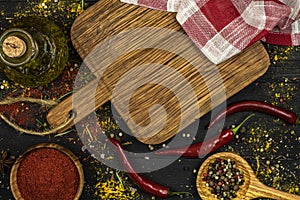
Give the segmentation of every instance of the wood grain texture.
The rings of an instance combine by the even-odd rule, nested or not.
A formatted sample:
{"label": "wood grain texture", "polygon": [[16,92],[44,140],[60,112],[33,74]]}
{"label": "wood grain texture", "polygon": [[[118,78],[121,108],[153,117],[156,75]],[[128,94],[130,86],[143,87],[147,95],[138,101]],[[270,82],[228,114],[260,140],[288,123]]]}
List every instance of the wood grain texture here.
{"label": "wood grain texture", "polygon": [[120,115],[127,124],[133,135],[140,141],[147,144],[158,144],[167,140],[233,95],[237,93],[266,72],[269,65],[269,57],[262,44],[258,42],[247,49],[240,54],[218,65],[211,63],[200,51],[186,35],[176,20],[174,13],[159,11],[122,3],[117,0],[102,0],[92,6],[77,18],[72,27],[71,34],[74,46],[88,67],[97,78],[80,90],[72,97],[66,99],[50,111],[47,117],[49,124],[54,127],[64,123],[68,119],[70,111],[76,112],[75,124],[92,112],[98,107],[111,100]]}
{"label": "wood grain texture", "polygon": [[242,157],[236,154],[227,152],[221,152],[212,155],[203,162],[198,172],[196,181],[197,189],[201,199],[206,200],[211,200],[218,199],[210,192],[210,188],[207,186],[205,181],[203,181],[203,174],[207,172],[209,164],[214,162],[214,160],[218,158],[225,159],[229,159],[236,162],[236,168],[242,171],[244,175],[245,182],[236,193],[237,197],[234,199],[244,200],[248,200],[258,198],[268,198],[280,200],[299,200],[300,196],[281,191],[265,185],[259,181],[251,167]]}

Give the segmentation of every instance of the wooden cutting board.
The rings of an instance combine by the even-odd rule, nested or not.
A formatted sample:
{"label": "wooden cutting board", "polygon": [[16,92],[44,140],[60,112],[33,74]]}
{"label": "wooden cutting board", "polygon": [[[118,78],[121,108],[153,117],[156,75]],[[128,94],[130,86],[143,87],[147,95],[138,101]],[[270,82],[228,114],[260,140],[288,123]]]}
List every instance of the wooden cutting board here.
{"label": "wooden cutting board", "polygon": [[[100,0],[81,14],[75,21],[71,30],[72,43],[88,67],[97,78],[89,83],[73,95],[63,101],[50,111],[47,117],[49,124],[53,127],[61,125],[68,120],[70,111],[76,111],[76,116],[74,122],[69,124],[69,128],[91,113],[97,108],[110,100],[119,114],[126,123],[133,135],[142,142],[148,144],[156,144],[164,142],[205,114],[251,83],[266,72],[270,63],[268,55],[262,44],[259,42],[253,45],[238,55],[218,65],[213,64],[208,60],[185,34],[175,17],[174,13],[165,12],[123,3],[118,0]],[[76,103],[72,100],[76,99]]]}

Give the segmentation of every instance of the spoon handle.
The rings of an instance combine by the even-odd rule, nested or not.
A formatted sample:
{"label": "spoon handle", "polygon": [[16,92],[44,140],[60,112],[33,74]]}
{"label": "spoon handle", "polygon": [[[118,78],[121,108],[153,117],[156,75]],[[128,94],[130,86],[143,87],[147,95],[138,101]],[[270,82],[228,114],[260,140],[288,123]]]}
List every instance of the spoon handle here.
{"label": "spoon handle", "polygon": [[253,196],[253,198],[263,197],[268,198],[279,200],[300,200],[300,196],[299,195],[289,194],[291,193],[281,191],[265,185],[260,182],[256,182],[256,183],[251,185],[249,189],[249,193],[253,193],[249,196]]}

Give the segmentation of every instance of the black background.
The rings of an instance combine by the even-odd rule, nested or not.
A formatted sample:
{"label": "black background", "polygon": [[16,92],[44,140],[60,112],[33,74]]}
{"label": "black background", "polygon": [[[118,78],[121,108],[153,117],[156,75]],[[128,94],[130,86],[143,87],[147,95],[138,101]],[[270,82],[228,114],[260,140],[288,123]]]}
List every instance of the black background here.
{"label": "black background", "polygon": [[[292,188],[289,183],[295,183],[293,187],[300,187],[299,183],[300,149],[299,145],[300,141],[300,132],[299,127],[286,124],[272,116],[256,112],[256,116],[248,121],[245,126],[247,132],[239,134],[239,139],[236,139],[223,147],[218,151],[233,151],[241,155],[250,163],[255,171],[257,168],[257,157],[263,164],[269,159],[274,166],[278,163],[280,167],[267,177],[263,175],[259,176],[260,180],[266,184],[272,186],[272,180],[277,177],[287,177],[279,181],[280,183],[279,188],[286,191]],[[300,56],[300,51],[296,48],[280,47],[273,45],[264,44],[270,56],[271,64],[266,74],[234,96],[227,101],[228,104],[246,99],[266,101],[294,111],[300,114],[300,107],[299,100],[300,94],[299,90],[300,70],[299,62]],[[90,189],[97,182],[96,178],[95,161],[90,156],[87,151],[82,151],[82,145],[78,137],[74,131],[62,137],[56,137],[50,136],[43,137],[31,136],[19,133],[0,120],[0,149],[7,150],[13,155],[17,156],[23,153],[30,146],[44,142],[53,142],[67,147],[79,157],[83,165],[85,176],[86,186],[83,192],[81,199],[98,199],[93,194]],[[195,182],[197,171],[204,159],[194,159],[180,158],[167,167],[157,171],[143,174],[146,177],[158,183],[168,186],[173,190],[184,191],[188,191],[192,193],[194,197],[183,197],[182,199],[200,199],[196,189]],[[255,145],[242,141],[241,138],[245,137],[247,142],[251,135],[251,130],[259,127],[266,130],[273,130],[268,135],[276,142],[272,143],[272,148],[276,149],[272,157],[272,152],[261,152],[253,149]],[[5,16],[1,15],[1,25],[2,29],[7,26],[5,18],[11,16],[16,12],[20,12],[17,6],[29,4],[27,1],[6,1],[0,0],[0,10],[4,10]],[[9,170],[4,175],[0,174],[0,199],[13,199],[12,194],[9,188]],[[133,138],[125,135],[121,137],[123,142],[130,141],[133,143],[125,147],[131,151],[140,151],[149,150],[148,145],[141,144]],[[242,112],[226,118],[225,126],[229,126],[240,122],[252,112]],[[196,141],[201,141],[205,135],[205,126],[209,121],[211,117],[210,112],[200,120],[199,131],[196,137]],[[151,196],[138,189],[140,195],[139,199],[151,199]],[[86,1],[86,5],[91,6],[95,1]],[[137,188],[129,179],[127,182]],[[169,199],[180,199],[179,197],[173,197]],[[7,80],[2,73],[1,78]],[[263,167],[257,170],[263,172]],[[98,163],[103,169],[107,168]],[[125,179],[127,174],[122,174]],[[257,149],[261,148],[258,144]],[[295,134],[291,134],[294,130]]]}

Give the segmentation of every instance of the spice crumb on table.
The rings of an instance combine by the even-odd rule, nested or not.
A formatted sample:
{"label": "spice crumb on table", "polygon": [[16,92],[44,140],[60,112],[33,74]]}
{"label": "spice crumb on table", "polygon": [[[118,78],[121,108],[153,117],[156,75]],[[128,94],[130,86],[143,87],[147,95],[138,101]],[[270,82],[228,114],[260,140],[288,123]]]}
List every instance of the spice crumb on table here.
{"label": "spice crumb on table", "polygon": [[[299,165],[300,154],[299,147],[300,142],[297,138],[297,136],[293,130],[285,128],[283,130],[281,123],[273,125],[273,121],[269,122],[262,118],[248,125],[243,132],[239,134],[239,138],[236,143],[232,144],[227,147],[227,151],[236,152],[243,156],[250,161],[252,167],[256,173],[257,177],[265,184],[280,190],[297,194],[300,194],[299,191],[299,176],[296,175],[300,173]],[[249,156],[244,152],[249,152],[253,152],[253,155]],[[298,165],[296,161],[293,164],[293,159],[298,160]],[[292,146],[286,144],[293,144]]]}

